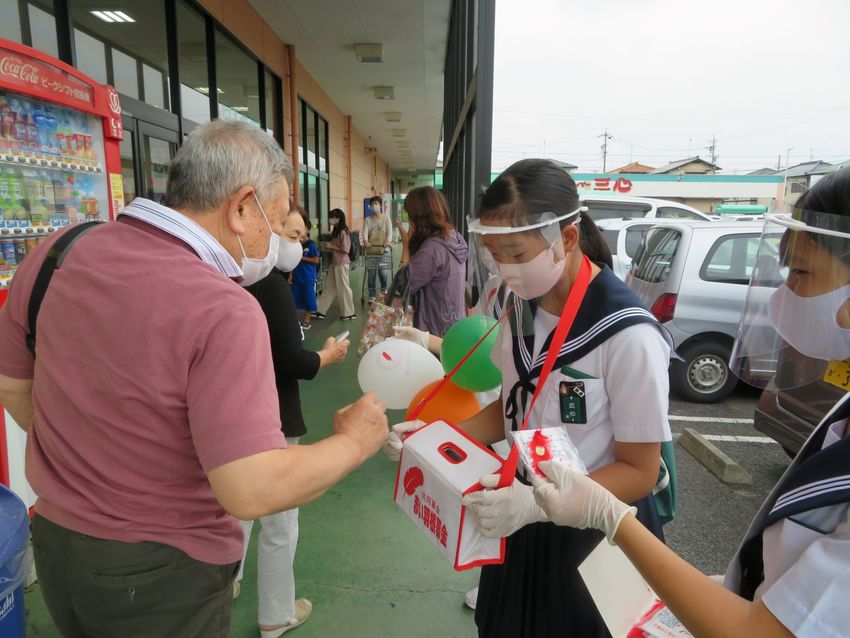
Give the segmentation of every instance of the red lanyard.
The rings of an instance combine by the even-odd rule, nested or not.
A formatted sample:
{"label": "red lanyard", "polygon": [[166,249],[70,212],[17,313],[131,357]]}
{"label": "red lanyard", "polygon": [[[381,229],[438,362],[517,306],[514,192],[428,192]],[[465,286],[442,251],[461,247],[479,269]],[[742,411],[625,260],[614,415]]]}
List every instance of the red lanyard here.
{"label": "red lanyard", "polygon": [[[578,275],[570,291],[551,341],[544,363],[539,376],[536,389],[533,395],[520,429],[526,429],[534,406],[544,387],[549,375],[552,370],[586,293],[591,277],[591,263],[588,257],[584,256]],[[501,470],[500,488],[508,487],[513,481],[519,460],[518,447],[514,445]]]}

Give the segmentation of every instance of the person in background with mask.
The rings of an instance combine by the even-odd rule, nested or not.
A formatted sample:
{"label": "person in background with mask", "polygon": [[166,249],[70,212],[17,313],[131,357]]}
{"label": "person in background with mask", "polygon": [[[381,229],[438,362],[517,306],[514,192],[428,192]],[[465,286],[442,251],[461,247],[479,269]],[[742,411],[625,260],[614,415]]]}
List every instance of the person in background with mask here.
{"label": "person in background with mask", "polygon": [[317,311],[316,288],[317,275],[320,264],[320,257],[317,245],[310,236],[312,225],[305,210],[298,205],[291,202],[290,207],[298,210],[304,219],[306,231],[301,243],[303,249],[301,261],[292,272],[290,279],[290,283],[297,310],[303,311],[303,317],[300,323],[302,330],[310,330],[312,315]]}
{"label": "person in background with mask", "polygon": [[389,215],[383,213],[383,203],[381,197],[373,196],[370,200],[371,215],[366,218],[364,223],[365,237],[364,246],[366,250],[366,271],[369,303],[374,301],[377,293],[376,282],[376,274],[380,279],[381,289],[386,292],[391,265],[391,258],[390,247],[392,243],[392,225]]}
{"label": "person in background with mask", "polygon": [[[818,638],[850,636],[850,429],[850,394],[846,394],[817,426],[757,514],[721,584],[699,572],[638,525],[631,508],[596,481],[556,463],[540,463],[549,479],[535,481],[534,496],[552,521],[573,528],[602,530],[610,542],[619,546],[666,605],[695,637],[740,636]],[[731,366],[747,383],[765,385],[769,380],[777,390],[792,390],[802,402],[806,387],[827,382],[848,391],[850,375],[850,168],[826,176],[783,212],[767,218],[732,358]]]}
{"label": "person in background with mask", "polygon": [[333,228],[331,241],[324,244],[324,249],[332,251],[332,261],[323,292],[318,303],[319,310],[314,316],[319,319],[324,319],[329,308],[335,297],[339,297],[340,311],[340,320],[345,321],[356,319],[352,293],[349,282],[350,272],[350,264],[349,251],[351,247],[351,237],[346,221],[345,213],[338,208],[330,211],[329,219]]}
{"label": "person in background with mask", "polygon": [[[292,203],[283,223],[276,267],[266,278],[246,288],[259,302],[268,326],[283,433],[289,446],[297,445],[307,431],[301,408],[298,380],[312,380],[322,367],[343,362],[350,344],[348,340],[337,342],[332,336],[327,339],[321,351],[315,352],[303,348],[303,334],[298,322],[295,301],[286,277],[301,261],[303,254],[301,242],[306,235],[306,216]],[[293,564],[298,538],[298,508],[260,517],[261,527],[258,542],[258,617],[261,638],[275,638],[306,621],[312,610],[312,602],[304,598],[296,599]],[[254,521],[242,521],[246,555]],[[234,585],[234,598],[238,595],[244,567],[244,557]]]}
{"label": "person in background with mask", "polygon": [[[574,180],[550,161],[527,158],[506,169],[481,195],[478,217],[468,223],[475,283],[484,296],[501,307],[502,325],[491,357],[502,373],[502,397],[458,427],[485,446],[505,438],[513,445],[515,432],[526,422],[529,429],[565,429],[587,471],[627,502],[637,504],[642,523],[661,537],[661,523],[651,493],[659,475],[660,443],[672,439],[668,422],[668,361],[672,350],[669,336],[631,290],[601,261],[608,250],[585,253],[581,247],[605,245],[597,228],[580,203]],[[506,539],[505,563],[482,567],[475,618],[480,637],[565,638],[607,638],[610,634],[576,569],[602,538],[601,532],[555,526],[535,501],[528,472],[520,465],[509,487],[499,488],[499,475],[481,477],[480,482],[486,489],[466,495],[463,500],[483,536]],[[554,340],[569,294],[587,284],[587,290],[579,299],[578,312],[562,344]],[[388,454],[400,447],[400,433],[421,427],[421,421],[397,424],[384,447]],[[541,382],[541,370],[551,348],[555,354],[553,371]]]}
{"label": "person in background with mask", "polygon": [[314,444],[288,447],[283,435],[267,324],[258,303],[242,288],[266,277],[277,262],[280,221],[288,209],[291,163],[274,139],[252,124],[218,120],[200,125],[187,137],[171,163],[163,205],[139,197],[121,211],[116,221],[103,224],[76,239],[50,283],[38,316],[36,356],[28,349],[28,305],[38,271],[64,230],[53,235],[29,255],[18,270],[0,314],[0,402],[28,434],[26,476],[38,496],[31,532],[40,590],[62,636],[173,636],[203,638],[230,636],[233,583],[243,552],[243,533],[238,519],[248,520],[297,507],[317,498],[379,449],[387,434],[385,407],[371,394],[334,414],[332,435]]}

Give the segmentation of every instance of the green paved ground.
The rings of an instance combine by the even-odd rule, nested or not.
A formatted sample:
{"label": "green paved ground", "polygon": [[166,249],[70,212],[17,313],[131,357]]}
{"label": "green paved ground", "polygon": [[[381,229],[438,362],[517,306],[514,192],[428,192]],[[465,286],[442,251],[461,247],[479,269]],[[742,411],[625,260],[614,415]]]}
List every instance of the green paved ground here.
{"label": "green paved ground", "polygon": [[[475,635],[472,611],[463,608],[462,595],[476,584],[477,571],[456,573],[391,501],[396,468],[380,453],[321,498],[300,511],[300,541],[295,566],[298,595],[311,599],[315,608],[309,622],[285,635],[292,638],[465,637]],[[333,410],[356,399],[360,393],[356,380],[357,359],[354,346],[345,363],[322,371],[315,381],[302,384],[302,400],[310,433],[304,439],[305,444],[329,434]],[[252,638],[260,635],[256,625],[256,543],[252,541],[240,597],[234,603],[233,638]],[[338,307],[331,308],[328,320],[315,322],[315,327],[306,334],[308,347],[318,349],[326,338],[348,328],[355,342],[365,316],[359,304],[363,267],[352,272],[352,285],[359,319],[353,322],[337,322]],[[27,594],[28,636],[59,637],[59,633],[52,625],[36,584]],[[391,423],[403,419],[402,413],[391,413]],[[260,529],[255,524],[254,536]]]}

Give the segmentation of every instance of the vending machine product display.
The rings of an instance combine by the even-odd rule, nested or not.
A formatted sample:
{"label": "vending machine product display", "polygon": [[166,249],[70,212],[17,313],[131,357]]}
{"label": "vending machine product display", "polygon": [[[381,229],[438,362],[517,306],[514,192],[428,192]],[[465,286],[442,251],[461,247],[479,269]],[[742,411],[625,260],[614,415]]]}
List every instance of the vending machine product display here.
{"label": "vending machine product display", "polygon": [[[101,85],[62,62],[28,47],[0,39],[0,308],[4,303],[17,268],[32,250],[54,232],[77,222],[114,219],[123,204],[123,188],[120,161],[119,143],[123,136],[120,102],[115,88]],[[25,436],[6,411],[0,411],[0,482],[9,486],[31,506],[34,497],[23,476],[23,455]]]}

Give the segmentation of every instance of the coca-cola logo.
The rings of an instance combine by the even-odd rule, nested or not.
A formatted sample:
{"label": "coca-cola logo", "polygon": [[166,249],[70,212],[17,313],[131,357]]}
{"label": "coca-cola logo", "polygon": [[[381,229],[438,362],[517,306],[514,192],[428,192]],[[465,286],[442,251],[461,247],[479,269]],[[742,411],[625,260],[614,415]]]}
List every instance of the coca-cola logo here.
{"label": "coca-cola logo", "polygon": [[0,74],[4,75],[17,77],[22,81],[28,82],[36,85],[39,81],[38,68],[31,64],[26,63],[18,58],[8,57],[3,57],[0,61]]}

